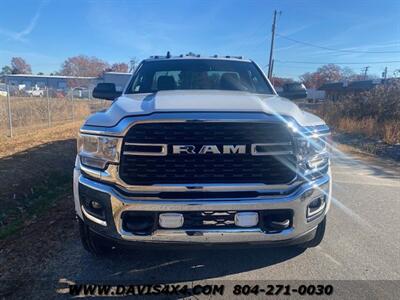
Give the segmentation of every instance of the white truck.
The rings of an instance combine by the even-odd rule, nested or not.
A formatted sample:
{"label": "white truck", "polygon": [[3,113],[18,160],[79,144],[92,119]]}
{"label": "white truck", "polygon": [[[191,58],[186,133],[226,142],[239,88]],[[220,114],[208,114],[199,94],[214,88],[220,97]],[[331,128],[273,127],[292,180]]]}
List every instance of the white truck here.
{"label": "white truck", "polygon": [[203,245],[260,244],[268,246],[288,246],[315,247],[323,239],[331,197],[331,178],[329,154],[327,141],[331,133],[325,122],[315,115],[301,110],[289,100],[278,96],[268,79],[254,62],[238,57],[200,57],[186,56],[172,57],[168,55],[152,57],[141,62],[123,92],[117,92],[113,83],[99,83],[92,93],[94,97],[114,101],[108,110],[91,115],[80,129],[78,141],[78,151],[74,171],[74,201],[82,242],[85,249],[94,254],[104,254],[119,244],[131,246],[165,244],[199,244]]}
{"label": "white truck", "polygon": [[39,87],[37,86],[33,86],[35,87],[31,87],[33,88],[29,90],[25,90],[25,92],[28,96],[33,97],[43,97],[45,91]]}

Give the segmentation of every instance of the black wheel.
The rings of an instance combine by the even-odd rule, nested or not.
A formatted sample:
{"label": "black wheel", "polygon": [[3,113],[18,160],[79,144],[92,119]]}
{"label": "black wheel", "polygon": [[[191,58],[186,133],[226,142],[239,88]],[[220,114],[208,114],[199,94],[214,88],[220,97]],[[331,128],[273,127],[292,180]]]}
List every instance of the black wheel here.
{"label": "black wheel", "polygon": [[321,223],[317,227],[315,235],[313,239],[303,244],[301,247],[306,248],[310,248],[317,247],[322,241],[324,237],[326,226],[327,221],[327,217],[325,215],[325,217]]}
{"label": "black wheel", "polygon": [[111,252],[113,247],[112,244],[97,234],[90,230],[88,226],[78,217],[79,228],[80,236],[82,244],[86,251],[97,256],[100,256],[105,255]]}

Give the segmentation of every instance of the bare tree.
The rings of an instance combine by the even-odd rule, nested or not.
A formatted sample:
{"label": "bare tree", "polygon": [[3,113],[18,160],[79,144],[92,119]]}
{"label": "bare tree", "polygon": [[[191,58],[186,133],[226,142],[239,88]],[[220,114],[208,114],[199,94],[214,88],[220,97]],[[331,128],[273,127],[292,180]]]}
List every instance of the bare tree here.
{"label": "bare tree", "polygon": [[112,64],[110,68],[106,70],[109,71],[116,72],[120,72],[127,73],[128,71],[128,64],[124,63],[116,63]]}
{"label": "bare tree", "polygon": [[[305,73],[300,76],[301,81],[305,84],[307,88],[318,88],[322,85],[326,83],[341,81],[348,81],[361,80],[365,79],[365,75],[356,74],[350,67],[345,67],[341,68],[340,66],[333,64],[330,64],[319,67],[315,72],[309,72]],[[367,76],[367,79],[374,79],[378,77],[373,74]]]}
{"label": "bare tree", "polygon": [[108,63],[98,58],[94,57],[90,57],[82,55],[73,57],[67,58],[62,65],[61,69],[59,73],[62,75],[75,76],[82,76],[86,77],[95,76],[93,77],[99,76],[109,67]]}
{"label": "bare tree", "polygon": [[273,82],[274,87],[281,87],[285,84],[287,83],[291,83],[295,81],[294,80],[290,78],[277,77],[273,77],[272,80],[272,84]]}
{"label": "bare tree", "polygon": [[32,72],[30,64],[27,63],[23,58],[19,57],[13,57],[11,60],[11,69],[13,74],[31,74]]}
{"label": "bare tree", "polygon": [[[343,70],[337,65],[333,64],[329,64],[320,67],[314,72],[307,72],[300,76],[301,81],[305,84],[307,88],[318,88],[324,84],[330,82],[340,81],[345,79],[345,76],[343,74]],[[347,68],[346,70],[347,74],[349,71]]]}

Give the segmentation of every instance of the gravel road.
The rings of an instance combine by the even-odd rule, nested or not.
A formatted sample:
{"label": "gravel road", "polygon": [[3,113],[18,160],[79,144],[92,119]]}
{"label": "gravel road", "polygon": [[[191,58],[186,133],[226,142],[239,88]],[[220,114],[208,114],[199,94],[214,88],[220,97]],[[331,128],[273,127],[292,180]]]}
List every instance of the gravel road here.
{"label": "gravel road", "polygon": [[[30,275],[34,280],[35,291],[20,286],[11,296],[25,296],[29,293],[34,298],[61,296],[68,290],[62,288],[69,283],[85,281],[97,283],[127,281],[133,283],[174,283],[209,280],[333,280],[400,280],[400,173],[399,168],[375,158],[353,156],[342,154],[334,158],[333,163],[334,186],[333,190],[334,200],[329,216],[326,236],[322,244],[317,248],[300,251],[292,248],[252,249],[204,249],[198,250],[188,249],[155,251],[131,250],[118,251],[110,258],[96,258],[84,251],[76,233],[65,236],[57,253],[33,270]],[[71,228],[63,228],[76,232],[78,228],[71,222]]]}

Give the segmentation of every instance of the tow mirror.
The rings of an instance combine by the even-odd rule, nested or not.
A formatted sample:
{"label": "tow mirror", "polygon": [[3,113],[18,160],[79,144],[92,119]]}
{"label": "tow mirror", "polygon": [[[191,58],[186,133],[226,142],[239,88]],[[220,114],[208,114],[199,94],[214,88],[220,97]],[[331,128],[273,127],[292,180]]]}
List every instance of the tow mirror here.
{"label": "tow mirror", "polygon": [[116,91],[116,88],[114,83],[98,83],[96,87],[94,89],[92,93],[93,97],[96,98],[110,100],[114,100],[122,94],[122,92]]}

